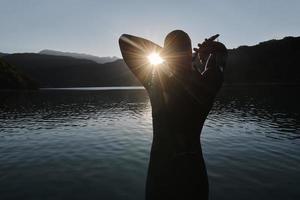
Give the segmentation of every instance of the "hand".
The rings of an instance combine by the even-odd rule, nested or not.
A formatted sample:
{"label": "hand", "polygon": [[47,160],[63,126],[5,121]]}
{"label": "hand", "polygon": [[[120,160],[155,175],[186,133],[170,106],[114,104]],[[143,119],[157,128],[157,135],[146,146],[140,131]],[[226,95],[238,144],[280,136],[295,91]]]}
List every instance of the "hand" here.
{"label": "hand", "polygon": [[227,52],[225,45],[219,42],[213,41],[219,37],[219,34],[217,34],[207,39],[205,39],[203,43],[199,43],[198,46],[198,48],[195,48],[193,49],[199,58],[202,63],[204,62],[205,63],[207,59],[210,54],[226,54]]}

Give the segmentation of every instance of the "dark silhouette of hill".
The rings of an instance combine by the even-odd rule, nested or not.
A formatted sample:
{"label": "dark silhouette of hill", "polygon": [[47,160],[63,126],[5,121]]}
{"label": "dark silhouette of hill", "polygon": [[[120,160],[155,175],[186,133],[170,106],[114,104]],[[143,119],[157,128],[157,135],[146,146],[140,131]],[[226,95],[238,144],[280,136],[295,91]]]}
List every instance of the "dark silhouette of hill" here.
{"label": "dark silhouette of hill", "polygon": [[300,37],[285,37],[284,39],[278,40],[272,40],[260,43],[254,46],[242,46],[236,49],[229,50],[229,55],[227,63],[227,68],[225,72],[225,82],[230,84],[245,83],[257,84],[264,83],[273,83],[296,84],[300,84]]}
{"label": "dark silhouette of hill", "polygon": [[[138,82],[121,59],[109,63],[101,64],[85,59],[77,59],[70,57],[28,53],[22,54],[7,54],[1,58],[17,67],[21,71],[29,75],[33,79],[40,83],[41,87],[78,87],[101,86],[133,86],[140,85]],[[242,46],[238,48],[229,50],[229,54],[227,66],[225,73],[225,83],[230,84],[300,84],[300,37],[287,37],[281,40],[272,40],[260,43],[254,46]]]}
{"label": "dark silhouette of hill", "polygon": [[13,65],[9,64],[1,59],[0,60],[0,89],[37,89],[38,87],[37,83],[32,80],[27,76],[15,68]]}
{"label": "dark silhouette of hill", "polygon": [[30,53],[26,53],[22,54],[11,54],[2,58],[16,66],[25,73],[29,74],[35,80],[40,83],[41,87],[81,87],[104,86],[130,86],[139,85],[138,81],[134,77],[121,59],[111,63],[99,64],[93,61],[81,59],[76,59],[71,57],[46,55]]}
{"label": "dark silhouette of hill", "polygon": [[52,50],[51,50],[46,49],[39,52],[40,54],[51,55],[62,56],[66,56],[75,58],[91,60],[96,62],[97,63],[102,64],[115,61],[120,58],[114,57],[116,56],[110,57],[99,57],[87,54],[78,53],[64,52]]}
{"label": "dark silhouette of hill", "polygon": [[1,53],[0,51],[0,58],[7,55],[6,53]]}

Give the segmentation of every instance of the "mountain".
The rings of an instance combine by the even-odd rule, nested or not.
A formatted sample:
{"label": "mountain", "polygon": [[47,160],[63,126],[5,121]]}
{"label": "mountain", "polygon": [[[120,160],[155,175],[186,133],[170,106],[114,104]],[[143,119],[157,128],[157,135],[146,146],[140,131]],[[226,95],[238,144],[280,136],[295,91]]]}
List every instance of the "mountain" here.
{"label": "mountain", "polygon": [[227,67],[225,71],[225,82],[229,84],[248,83],[252,84],[269,83],[300,84],[300,37],[286,37],[280,40],[272,40],[260,43],[253,46],[242,46],[236,49],[229,50],[229,54],[227,63]]}
{"label": "mountain", "polygon": [[8,54],[4,53],[0,52],[0,58],[7,55]]}
{"label": "mountain", "polygon": [[123,60],[120,59],[114,62],[103,64],[99,64],[93,61],[82,59],[76,59],[71,57],[46,55],[31,53],[23,53],[21,54],[11,54],[2,58],[7,62],[17,66],[19,70],[31,76],[35,80],[40,83],[41,87],[81,87],[104,86],[131,86],[138,85],[138,82],[126,66]]}
{"label": "mountain", "polygon": [[49,55],[62,56],[66,56],[80,59],[84,59],[91,60],[95,62],[101,64],[115,61],[120,58],[118,58],[114,56],[112,57],[99,57],[87,54],[78,53],[64,52],[52,50],[45,49],[45,50],[40,51],[39,54]]}
{"label": "mountain", "polygon": [[1,59],[0,60],[0,89],[37,89],[38,87],[37,83],[32,80],[27,76],[15,68],[13,65],[9,64]]}
{"label": "mountain", "polygon": [[[86,59],[81,59],[64,56],[58,56],[41,54],[27,53],[21,54],[9,54],[1,58],[10,63],[39,83],[41,87],[73,87],[106,86],[133,86],[140,85],[126,65],[123,60],[119,59],[113,62],[102,64]],[[272,40],[260,43],[253,46],[242,46],[235,49],[230,49],[227,64],[225,71],[225,84],[232,84],[300,84],[300,37],[287,37],[280,40]]]}

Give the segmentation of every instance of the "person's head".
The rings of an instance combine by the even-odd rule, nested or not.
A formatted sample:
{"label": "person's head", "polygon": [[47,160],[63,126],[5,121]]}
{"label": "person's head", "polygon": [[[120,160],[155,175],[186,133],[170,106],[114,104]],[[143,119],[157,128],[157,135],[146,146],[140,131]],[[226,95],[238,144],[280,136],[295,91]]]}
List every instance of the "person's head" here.
{"label": "person's head", "polygon": [[188,68],[191,67],[192,63],[192,49],[191,40],[187,33],[181,30],[174,30],[167,35],[164,42],[164,48],[163,46],[164,56],[165,60],[177,70],[181,71],[181,69],[184,70],[184,68]]}

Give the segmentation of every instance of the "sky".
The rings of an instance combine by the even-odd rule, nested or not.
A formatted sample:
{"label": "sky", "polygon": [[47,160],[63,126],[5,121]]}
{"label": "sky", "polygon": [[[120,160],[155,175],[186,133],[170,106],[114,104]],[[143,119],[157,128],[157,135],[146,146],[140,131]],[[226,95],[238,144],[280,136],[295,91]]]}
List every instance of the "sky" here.
{"label": "sky", "polygon": [[241,45],[253,45],[265,40],[278,39],[288,36],[300,36],[300,0],[217,0],[211,1],[195,0],[81,0],[0,0],[0,52],[10,53],[19,52],[37,52],[43,49],[50,49],[62,51],[85,53],[101,56],[121,56],[118,45],[118,38],[123,33],[132,34],[149,39],[162,46],[164,38],[171,31],[177,29],[183,30],[189,34],[194,46],[205,38],[218,33],[222,36],[218,39],[229,48],[235,48]]}

